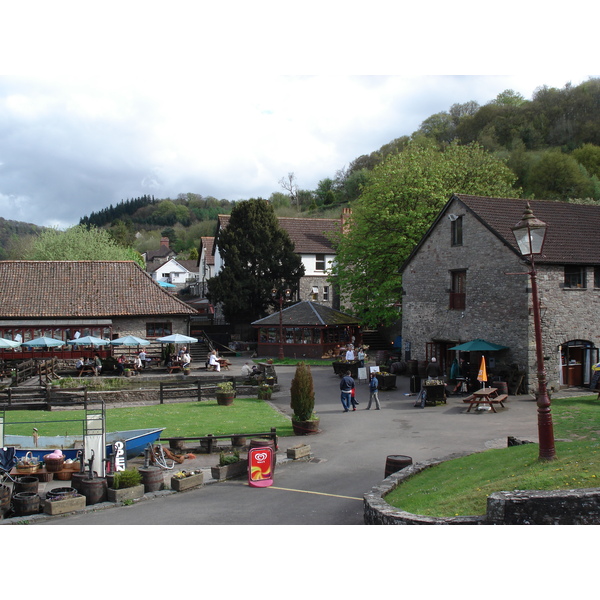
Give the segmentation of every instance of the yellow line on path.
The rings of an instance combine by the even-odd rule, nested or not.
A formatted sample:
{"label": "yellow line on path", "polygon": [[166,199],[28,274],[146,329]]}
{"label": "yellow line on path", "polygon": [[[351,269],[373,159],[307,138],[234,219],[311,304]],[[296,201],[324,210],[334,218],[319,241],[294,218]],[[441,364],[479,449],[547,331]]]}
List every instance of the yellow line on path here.
{"label": "yellow line on path", "polygon": [[341,498],[349,499],[358,500],[362,501],[364,499],[359,498],[327,493],[311,491],[301,490],[271,486],[268,486],[269,489],[274,489],[283,491],[287,491],[303,493],[327,496]]}

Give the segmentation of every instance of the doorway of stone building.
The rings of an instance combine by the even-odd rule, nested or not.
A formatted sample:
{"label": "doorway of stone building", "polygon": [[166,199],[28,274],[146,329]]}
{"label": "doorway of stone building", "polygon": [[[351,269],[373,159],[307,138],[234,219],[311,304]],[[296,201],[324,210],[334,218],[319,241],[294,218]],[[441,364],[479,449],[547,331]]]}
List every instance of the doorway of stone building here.
{"label": "doorway of stone building", "polygon": [[580,387],[589,386],[592,374],[592,366],[598,362],[598,350],[592,342],[584,340],[571,340],[559,346],[561,384],[570,387]]}

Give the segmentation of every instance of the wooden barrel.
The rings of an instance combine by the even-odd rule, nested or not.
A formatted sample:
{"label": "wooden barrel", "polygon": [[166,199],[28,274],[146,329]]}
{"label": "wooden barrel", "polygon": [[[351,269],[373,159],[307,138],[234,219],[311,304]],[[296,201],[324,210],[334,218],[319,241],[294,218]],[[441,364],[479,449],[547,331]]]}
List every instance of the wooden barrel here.
{"label": "wooden barrel", "polygon": [[25,475],[15,476],[15,482],[13,488],[13,493],[27,492],[31,492],[37,494],[39,487],[39,481],[37,477],[29,476]]}
{"label": "wooden barrel", "polygon": [[276,462],[276,456],[275,452],[276,450],[274,441],[272,439],[262,438],[257,438],[250,441],[249,449],[267,447],[272,449],[272,474],[274,474]]}
{"label": "wooden barrel", "polygon": [[[86,472],[73,472],[71,476],[71,487],[74,488],[77,492],[81,493],[81,480],[89,478],[89,474]],[[98,473],[94,471],[94,477],[96,478],[98,477]]]}
{"label": "wooden barrel", "polygon": [[144,487],[144,492],[146,493],[158,491],[164,489],[164,475],[162,469],[158,467],[149,467],[147,468],[142,468],[138,469],[142,476],[142,480]]}
{"label": "wooden barrel", "polygon": [[493,387],[497,388],[498,392],[498,394],[502,395],[503,394],[508,394],[508,386],[507,382],[499,381],[495,382],[493,382],[492,387]]}
{"label": "wooden barrel", "polygon": [[12,499],[13,509],[16,516],[25,516],[39,513],[40,503],[40,497],[37,493],[27,492],[20,492],[13,495]]}
{"label": "wooden barrel", "polygon": [[92,505],[98,503],[107,501],[107,483],[105,478],[101,477],[97,477],[90,479],[84,478],[80,480],[78,493],[86,497],[86,505]]}
{"label": "wooden barrel", "polygon": [[9,487],[4,485],[0,485],[0,518],[4,516],[5,513],[9,511],[11,496],[11,491]]}
{"label": "wooden barrel", "polygon": [[50,500],[51,499],[59,499],[57,500],[73,497],[77,494],[77,490],[72,487],[58,487],[53,489],[46,492],[46,499]]}
{"label": "wooden barrel", "polygon": [[57,458],[50,458],[49,455],[45,455],[43,458],[47,473],[53,472],[57,472],[62,470],[64,463],[64,456]]}
{"label": "wooden barrel", "polygon": [[394,473],[412,464],[413,462],[411,457],[403,455],[389,455],[386,460],[385,473],[385,478]]}

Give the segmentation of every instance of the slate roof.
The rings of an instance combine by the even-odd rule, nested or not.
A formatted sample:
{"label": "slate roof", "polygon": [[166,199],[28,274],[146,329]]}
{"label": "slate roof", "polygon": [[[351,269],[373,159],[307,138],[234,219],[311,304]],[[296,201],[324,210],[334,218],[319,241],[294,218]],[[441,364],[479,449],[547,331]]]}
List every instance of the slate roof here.
{"label": "slate roof", "polygon": [[404,271],[414,255],[423,244],[431,231],[448,214],[453,201],[458,201],[482,223],[491,233],[499,238],[511,251],[520,256],[519,250],[511,228],[522,219],[527,203],[529,203],[534,215],[548,225],[547,233],[542,255],[534,257],[536,263],[555,264],[600,265],[600,245],[596,242],[600,231],[600,206],[576,204],[558,201],[487,197],[461,194],[454,194],[439,214],[430,228],[411,253],[399,270]]}
{"label": "slate roof", "polygon": [[[292,326],[336,326],[355,325],[360,323],[359,319],[352,315],[338,311],[323,305],[309,301],[302,301],[282,310],[282,325],[287,327]],[[253,322],[252,325],[264,327],[273,326],[279,326],[279,310],[273,314]]]}
{"label": "slate roof", "polygon": [[460,200],[483,224],[518,253],[518,247],[511,228],[520,221],[528,201],[535,216],[548,224],[548,228],[542,256],[535,258],[536,263],[565,264],[600,264],[600,247],[597,242],[600,231],[600,206],[576,204],[558,201],[496,198],[456,194],[453,198]]}
{"label": "slate roof", "polygon": [[[328,234],[340,231],[341,223],[340,219],[321,219],[278,217],[279,226],[286,231],[294,244],[295,252],[299,254],[330,254],[334,253],[332,242],[328,239]],[[230,215],[218,215],[218,228],[225,228],[229,222]]]}
{"label": "slate roof", "polygon": [[3,283],[0,289],[0,318],[35,318],[95,317],[196,314],[196,311],[153,282],[150,276],[133,261],[0,261],[0,279]]}

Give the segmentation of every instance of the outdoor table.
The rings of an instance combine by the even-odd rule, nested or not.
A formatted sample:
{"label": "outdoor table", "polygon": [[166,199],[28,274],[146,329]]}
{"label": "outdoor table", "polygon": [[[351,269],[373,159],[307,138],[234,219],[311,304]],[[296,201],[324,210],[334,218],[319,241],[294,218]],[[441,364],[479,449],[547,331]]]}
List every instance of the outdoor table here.
{"label": "outdoor table", "polygon": [[469,407],[467,411],[468,413],[474,405],[478,408],[480,404],[488,404],[494,413],[496,411],[492,403],[499,402],[502,406],[502,400],[499,399],[498,394],[498,389],[490,387],[491,388],[482,388],[474,392],[470,397],[465,399],[464,401],[469,403]]}
{"label": "outdoor table", "polygon": [[94,365],[90,364],[84,364],[79,370],[79,376],[80,378],[83,374],[88,373],[95,374],[95,372]]}

